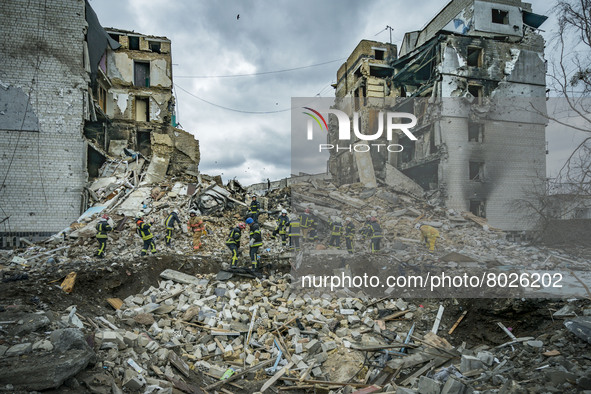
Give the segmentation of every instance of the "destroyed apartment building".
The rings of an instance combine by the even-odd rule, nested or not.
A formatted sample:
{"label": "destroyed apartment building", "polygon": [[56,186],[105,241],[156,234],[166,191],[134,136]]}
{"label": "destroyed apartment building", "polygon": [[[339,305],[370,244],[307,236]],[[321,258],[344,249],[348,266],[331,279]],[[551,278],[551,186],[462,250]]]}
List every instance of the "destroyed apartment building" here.
{"label": "destroyed apartment building", "polygon": [[[352,116],[354,111],[359,114],[360,129],[371,135],[379,129],[378,111],[408,112],[415,115],[419,123],[411,130],[416,141],[401,133],[395,134],[390,142],[382,138],[376,142],[396,144],[404,148],[399,152],[389,152],[385,149],[365,152],[331,151],[328,169],[339,184],[361,182],[370,186],[402,178],[400,172],[410,178],[431,196],[438,197],[448,208],[469,212],[487,219],[491,226],[507,231],[529,230],[532,225],[516,211],[516,201],[533,198],[526,192],[544,181],[546,144],[544,40],[536,30],[548,17],[533,13],[531,4],[515,0],[493,1],[453,0],[420,31],[406,33],[397,56],[395,45],[362,40],[338,71],[335,87],[336,107]],[[337,144],[336,125],[332,116],[328,143]]]}
{"label": "destroyed apartment building", "polygon": [[[0,190],[0,247],[19,246],[22,238],[31,241],[43,239],[62,230],[77,220],[91,203],[92,196],[86,186],[89,179],[110,174],[99,173],[99,167],[113,168],[125,158],[135,158],[135,166],[148,166],[146,177],[135,181],[147,183],[163,181],[165,175],[198,174],[199,152],[198,141],[189,133],[177,128],[172,90],[171,40],[111,28],[107,34],[87,1],[59,1],[51,2],[51,7],[19,1],[0,4],[0,21],[10,34],[1,42],[0,71],[0,162],[2,184]],[[127,184],[126,193],[139,185]]]}

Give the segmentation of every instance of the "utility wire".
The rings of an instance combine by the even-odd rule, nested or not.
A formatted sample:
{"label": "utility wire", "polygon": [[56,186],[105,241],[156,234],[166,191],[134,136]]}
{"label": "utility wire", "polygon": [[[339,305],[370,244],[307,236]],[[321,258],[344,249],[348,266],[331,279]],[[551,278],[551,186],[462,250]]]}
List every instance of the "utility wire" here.
{"label": "utility wire", "polygon": [[[183,88],[176,83],[175,87],[181,90],[189,95],[194,98],[211,105],[222,109],[227,110],[234,112],[249,114],[269,114],[286,112],[292,110],[297,107],[292,107],[279,110],[271,111],[249,111],[232,108],[226,107],[209,101],[197,96]],[[330,84],[326,85],[316,96],[322,97],[321,96],[322,91],[328,87],[332,85]]]}
{"label": "utility wire", "polygon": [[176,86],[177,88],[183,91],[189,95],[199,100],[208,104],[216,107],[234,112],[249,114],[268,114],[286,112],[291,110],[292,108],[288,108],[279,110],[271,111],[249,111],[232,108],[226,107],[209,101],[197,96],[183,88],[177,85]]}
{"label": "utility wire", "polygon": [[325,65],[344,60],[345,58],[341,58],[337,59],[315,64],[309,65],[292,68],[279,70],[261,72],[245,74],[221,75],[199,76],[175,76],[175,78],[192,78],[196,79],[219,78],[226,78],[243,77],[265,75],[279,73],[283,73],[293,71]]}

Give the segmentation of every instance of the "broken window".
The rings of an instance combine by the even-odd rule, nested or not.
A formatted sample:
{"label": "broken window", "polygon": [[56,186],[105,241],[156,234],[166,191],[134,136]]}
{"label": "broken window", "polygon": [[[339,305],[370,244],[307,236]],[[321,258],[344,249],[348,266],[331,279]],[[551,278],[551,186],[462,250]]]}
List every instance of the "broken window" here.
{"label": "broken window", "polygon": [[407,163],[413,160],[414,158],[416,146],[416,141],[412,140],[411,140],[407,137],[403,137],[399,140],[399,144],[403,146],[403,150],[400,153],[400,159],[401,163]]}
{"label": "broken window", "polygon": [[119,39],[120,35],[118,34],[112,33],[108,33],[111,38],[117,42],[119,42]]}
{"label": "broken window", "polygon": [[492,23],[508,25],[509,24],[509,20],[508,16],[509,12],[507,11],[496,9],[492,9]]}
{"label": "broken window", "polygon": [[149,121],[149,98],[147,97],[136,97],[135,100],[135,120],[137,121],[141,121],[145,122]]}
{"label": "broken window", "polygon": [[149,78],[150,76],[150,62],[142,62],[134,61],[134,86],[139,87],[150,87],[150,82]]}
{"label": "broken window", "polygon": [[484,127],[483,123],[469,122],[468,129],[468,141],[473,142],[483,142],[484,138]]}
{"label": "broken window", "polygon": [[130,36],[128,37],[129,41],[129,49],[132,50],[139,50],[140,48],[139,41],[139,37],[137,36]]}
{"label": "broken window", "polygon": [[374,54],[375,60],[384,60],[386,51],[385,49],[380,49],[374,48]]}
{"label": "broken window", "polygon": [[467,52],[467,65],[471,67],[482,67],[482,56],[483,52],[482,48],[476,47],[468,47]]}
{"label": "broken window", "polygon": [[143,155],[147,157],[151,155],[151,139],[150,132],[142,131],[138,131],[137,133],[136,140],[137,144],[136,149],[138,151]]}
{"label": "broken window", "polygon": [[157,53],[161,53],[161,42],[153,41],[149,41],[148,43],[151,51]]}
{"label": "broken window", "polygon": [[475,215],[481,217],[486,218],[485,201],[481,200],[470,200],[470,212]]}
{"label": "broken window", "polygon": [[475,181],[482,182],[484,179],[484,162],[471,162],[473,161],[469,162],[469,179]]}
{"label": "broken window", "polygon": [[483,91],[483,87],[479,85],[468,85],[468,91],[473,97],[477,99],[476,102],[478,104],[482,104]]}

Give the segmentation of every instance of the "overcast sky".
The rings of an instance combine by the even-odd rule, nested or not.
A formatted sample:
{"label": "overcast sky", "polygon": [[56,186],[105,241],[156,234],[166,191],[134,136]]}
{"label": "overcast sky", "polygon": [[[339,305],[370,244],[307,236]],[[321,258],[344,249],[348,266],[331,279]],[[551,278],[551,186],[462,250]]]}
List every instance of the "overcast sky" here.
{"label": "overcast sky", "polygon": [[[337,70],[361,39],[390,41],[386,26],[393,26],[392,41],[399,45],[405,32],[420,29],[448,3],[441,0],[369,0],[365,1],[341,0],[258,0],[212,0],[208,1],[158,0],[91,0],[91,4],[103,26],[135,31],[145,34],[169,37],[172,42],[173,73],[179,124],[199,139],[201,154],[200,171],[212,175],[221,174],[225,181],[234,177],[246,185],[267,179],[279,179],[290,175],[290,102],[292,97],[334,97],[334,89],[329,85],[335,82]],[[563,160],[571,146],[576,146],[577,137],[548,137],[550,147],[549,172]],[[259,73],[322,64],[327,64],[285,72],[242,77],[218,78],[213,76]],[[552,6],[552,0],[532,1],[534,13],[546,13]],[[235,110],[255,113],[238,112],[213,106],[202,100]],[[541,27],[551,29],[554,24],[550,20]]]}

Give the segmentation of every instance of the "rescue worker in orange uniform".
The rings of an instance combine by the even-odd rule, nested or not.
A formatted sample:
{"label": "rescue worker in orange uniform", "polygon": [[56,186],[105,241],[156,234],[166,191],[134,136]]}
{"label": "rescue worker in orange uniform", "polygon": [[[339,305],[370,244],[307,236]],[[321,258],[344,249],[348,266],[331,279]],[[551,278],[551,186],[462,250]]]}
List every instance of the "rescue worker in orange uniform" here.
{"label": "rescue worker in orange uniform", "polygon": [[201,246],[201,237],[203,233],[204,227],[203,222],[201,218],[197,216],[197,211],[191,209],[189,213],[190,216],[187,227],[189,232],[192,233],[193,243],[193,249],[198,250]]}
{"label": "rescue worker in orange uniform", "polygon": [[436,245],[437,238],[441,237],[440,236],[438,230],[431,226],[419,223],[418,222],[415,226],[416,229],[420,230],[421,234],[421,242],[425,242],[425,243],[429,248],[429,253],[433,253]]}

